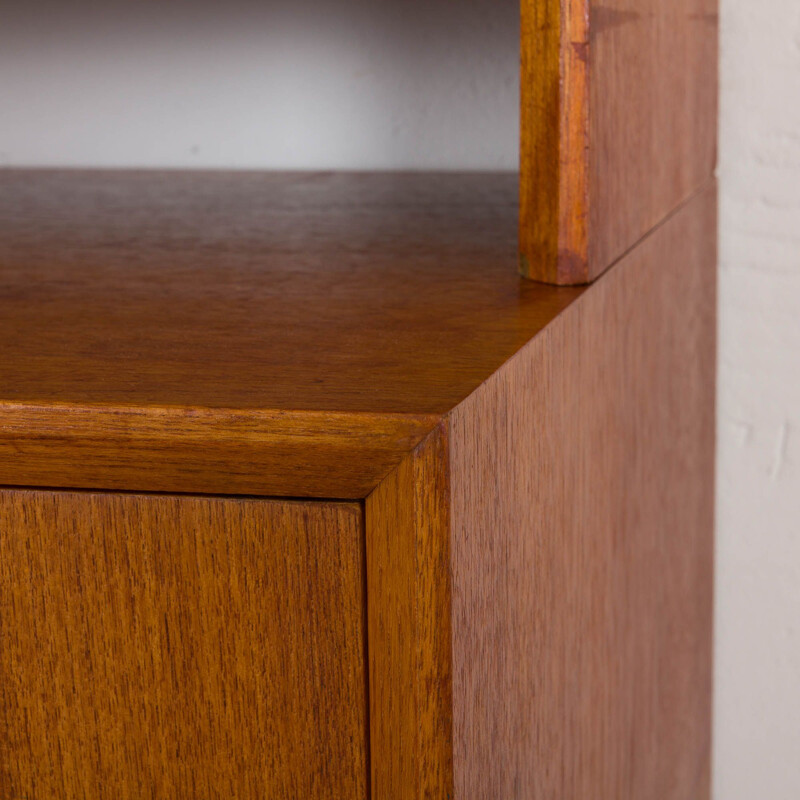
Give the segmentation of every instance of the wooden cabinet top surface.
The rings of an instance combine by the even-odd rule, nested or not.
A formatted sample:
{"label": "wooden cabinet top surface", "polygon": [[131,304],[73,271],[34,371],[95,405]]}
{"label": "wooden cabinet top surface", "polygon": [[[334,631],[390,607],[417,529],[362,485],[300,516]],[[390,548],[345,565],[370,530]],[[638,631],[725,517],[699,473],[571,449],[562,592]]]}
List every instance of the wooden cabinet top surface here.
{"label": "wooden cabinet top surface", "polygon": [[526,282],[516,275],[516,175],[396,175],[42,172],[0,173],[0,345],[4,376],[0,386],[2,401],[210,408],[308,410],[428,415],[449,411],[577,295],[574,290],[561,290]]}
{"label": "wooden cabinet top surface", "polygon": [[[104,172],[7,170],[0,172],[0,447],[16,445],[15,468],[0,468],[0,481],[41,485],[204,491],[261,492],[339,497],[360,497],[413,445],[584,290],[540,285],[517,275],[517,176],[513,174],[412,174]],[[190,442],[208,463],[210,442],[239,442],[243,450],[219,455],[219,470],[234,457],[242,470],[263,475],[265,466],[251,451],[265,437],[276,437],[283,475],[300,473],[287,453],[305,449],[304,461],[318,457],[321,441],[335,437],[348,456],[365,467],[355,486],[326,481],[271,480],[134,480],[128,486],[96,476],[60,477],[52,457],[56,444],[81,437],[94,454],[115,440],[131,462],[137,441],[142,443],[141,463],[147,463],[155,439],[179,461],[179,445]],[[187,455],[183,470],[198,463]],[[25,450],[38,434],[35,452]]]}

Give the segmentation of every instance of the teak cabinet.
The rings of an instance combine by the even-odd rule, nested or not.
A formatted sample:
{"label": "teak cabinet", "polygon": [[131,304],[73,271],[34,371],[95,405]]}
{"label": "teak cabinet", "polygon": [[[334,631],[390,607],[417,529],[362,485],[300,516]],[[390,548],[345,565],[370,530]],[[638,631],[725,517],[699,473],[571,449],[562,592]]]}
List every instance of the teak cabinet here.
{"label": "teak cabinet", "polygon": [[714,456],[716,7],[705,0],[523,0],[521,172],[517,174],[237,173],[2,170],[0,184],[0,798],[233,798],[675,800],[709,797]]}

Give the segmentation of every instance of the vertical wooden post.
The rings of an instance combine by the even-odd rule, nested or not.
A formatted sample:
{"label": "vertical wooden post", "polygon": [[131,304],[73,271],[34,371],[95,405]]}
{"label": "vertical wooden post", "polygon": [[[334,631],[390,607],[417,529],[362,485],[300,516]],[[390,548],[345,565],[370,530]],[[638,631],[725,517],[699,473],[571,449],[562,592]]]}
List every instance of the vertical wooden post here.
{"label": "vertical wooden post", "polygon": [[520,200],[520,264],[524,276],[553,284],[590,283],[698,191],[713,176],[716,160],[717,76],[717,0],[619,0],[602,4],[593,0],[522,0]]}

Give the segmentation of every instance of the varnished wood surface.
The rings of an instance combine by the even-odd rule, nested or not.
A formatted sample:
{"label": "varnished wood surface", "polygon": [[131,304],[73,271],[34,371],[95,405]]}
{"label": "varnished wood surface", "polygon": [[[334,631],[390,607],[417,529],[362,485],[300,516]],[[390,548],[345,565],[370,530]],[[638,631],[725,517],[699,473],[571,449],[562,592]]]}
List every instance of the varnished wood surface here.
{"label": "varnished wood surface", "polygon": [[118,800],[149,798],[367,798],[367,745],[362,511],[358,505],[1,490],[0,507],[0,796],[4,798],[112,798]]}
{"label": "varnished wood surface", "polygon": [[453,797],[450,596],[450,531],[447,439],[441,425],[383,481],[365,502],[366,529],[372,797],[387,800],[411,800]]}
{"label": "varnished wood surface", "polygon": [[570,285],[588,282],[589,123],[588,0],[521,0],[521,74],[520,197],[519,237],[520,241],[520,269],[524,276],[548,283]]}
{"label": "varnished wood surface", "polygon": [[718,90],[718,0],[614,0],[591,3],[590,80],[589,277],[596,276],[712,177],[716,166]]}
{"label": "varnished wood surface", "polygon": [[578,296],[581,290],[540,286],[517,277],[516,175],[446,174],[114,173],[4,170],[0,172],[0,482],[15,485],[362,498],[454,407]]}
{"label": "varnished wood surface", "polygon": [[534,279],[563,284],[583,284],[596,278],[713,176],[716,162],[718,27],[717,0],[522,0],[522,101],[520,234],[523,272]]}
{"label": "varnished wood surface", "polygon": [[439,416],[396,415],[168,407],[122,407],[0,403],[0,478],[7,484],[53,487],[98,487],[113,490],[363,499],[438,422]]}
{"label": "varnished wood surface", "polygon": [[448,417],[452,535],[452,670],[455,797],[596,800],[696,800],[709,797],[710,757],[715,355],[715,193],[712,185],[624,259]]}

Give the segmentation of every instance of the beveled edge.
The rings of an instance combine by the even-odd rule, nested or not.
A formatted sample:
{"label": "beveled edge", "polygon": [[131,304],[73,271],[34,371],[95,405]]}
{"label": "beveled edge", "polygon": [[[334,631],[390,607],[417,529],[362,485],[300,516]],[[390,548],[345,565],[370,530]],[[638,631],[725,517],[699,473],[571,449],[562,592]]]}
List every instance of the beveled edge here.
{"label": "beveled edge", "polygon": [[440,423],[440,415],[428,415],[178,407],[133,407],[0,402],[0,485],[80,489],[362,500]]}

